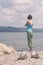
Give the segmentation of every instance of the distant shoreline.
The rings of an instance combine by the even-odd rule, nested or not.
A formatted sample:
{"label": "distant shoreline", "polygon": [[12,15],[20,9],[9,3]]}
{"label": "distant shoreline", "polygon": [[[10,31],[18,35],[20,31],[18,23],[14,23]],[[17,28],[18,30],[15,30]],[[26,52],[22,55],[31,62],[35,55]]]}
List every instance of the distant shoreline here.
{"label": "distant shoreline", "polygon": [[[12,32],[11,30],[11,32],[9,31],[10,32],[4,31],[2,32],[1,30],[0,34],[1,32],[4,33],[12,33],[16,32],[16,33],[19,33],[17,30],[17,32],[16,31]],[[32,32],[35,33],[43,33],[43,32]],[[25,31],[21,32],[23,31],[21,31],[20,33],[22,33]]]}
{"label": "distant shoreline", "polygon": [[[20,28],[14,27],[8,27],[0,26],[0,32],[26,32],[26,28],[18,27]],[[43,32],[43,27],[42,29],[40,28],[41,29],[37,28],[33,28],[33,32]]]}

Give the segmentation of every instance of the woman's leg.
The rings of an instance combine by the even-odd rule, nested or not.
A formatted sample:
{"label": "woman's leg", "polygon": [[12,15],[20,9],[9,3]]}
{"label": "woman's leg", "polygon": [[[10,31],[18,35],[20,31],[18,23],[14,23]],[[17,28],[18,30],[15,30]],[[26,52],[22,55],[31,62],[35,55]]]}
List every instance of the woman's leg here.
{"label": "woman's leg", "polygon": [[28,45],[30,49],[31,52],[32,48],[32,32],[27,32],[27,33]]}

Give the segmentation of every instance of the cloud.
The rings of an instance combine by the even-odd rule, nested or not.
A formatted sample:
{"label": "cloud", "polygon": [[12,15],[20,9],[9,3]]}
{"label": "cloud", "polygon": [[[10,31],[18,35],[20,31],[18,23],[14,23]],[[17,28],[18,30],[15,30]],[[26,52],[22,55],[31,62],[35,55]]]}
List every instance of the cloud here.
{"label": "cloud", "polygon": [[17,4],[22,4],[31,3],[33,1],[31,0],[15,0],[13,1]]}
{"label": "cloud", "polygon": [[[34,23],[34,26],[32,26],[36,28],[37,27],[43,27],[43,0],[35,0],[37,1],[33,0],[0,0],[0,25],[5,26],[13,26],[24,27],[24,25],[27,19],[27,15],[30,14],[32,14]],[[37,24],[36,22],[37,20]]]}
{"label": "cloud", "polygon": [[9,8],[13,6],[13,4],[12,0],[0,0],[0,6],[2,6],[4,8]]}

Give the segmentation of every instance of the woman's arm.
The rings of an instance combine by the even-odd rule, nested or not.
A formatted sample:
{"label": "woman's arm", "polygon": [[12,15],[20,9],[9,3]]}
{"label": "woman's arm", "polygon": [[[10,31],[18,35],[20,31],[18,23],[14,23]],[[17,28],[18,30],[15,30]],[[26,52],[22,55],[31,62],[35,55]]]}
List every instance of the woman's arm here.
{"label": "woman's arm", "polygon": [[34,25],[32,22],[32,27]]}
{"label": "woman's arm", "polygon": [[25,26],[30,25],[32,25],[33,27],[33,25],[32,21],[27,21],[25,25]]}
{"label": "woman's arm", "polygon": [[27,25],[27,21],[25,25],[26,27]]}
{"label": "woman's arm", "polygon": [[26,26],[29,24],[31,24],[27,21],[25,25]]}

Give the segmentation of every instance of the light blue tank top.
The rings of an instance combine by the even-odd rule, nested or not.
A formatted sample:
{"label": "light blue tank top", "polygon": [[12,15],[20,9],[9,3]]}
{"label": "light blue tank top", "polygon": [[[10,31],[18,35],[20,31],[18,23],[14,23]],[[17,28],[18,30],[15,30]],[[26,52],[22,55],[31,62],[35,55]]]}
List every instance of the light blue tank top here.
{"label": "light blue tank top", "polygon": [[32,26],[33,25],[29,24],[27,26],[27,32],[32,32]]}

